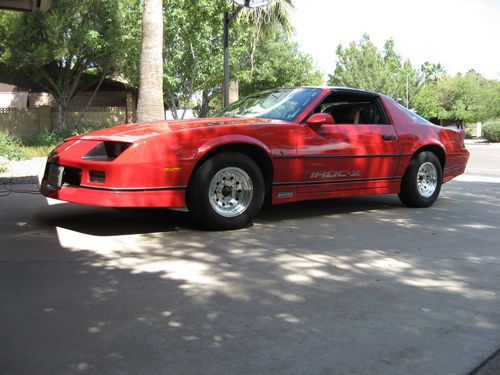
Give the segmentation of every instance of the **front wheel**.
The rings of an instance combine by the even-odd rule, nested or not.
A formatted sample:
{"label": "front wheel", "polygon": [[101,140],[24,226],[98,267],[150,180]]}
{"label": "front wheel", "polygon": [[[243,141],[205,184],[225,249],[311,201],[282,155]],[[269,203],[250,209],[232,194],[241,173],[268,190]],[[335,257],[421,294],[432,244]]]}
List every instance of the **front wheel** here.
{"label": "front wheel", "polygon": [[418,154],[412,159],[403,178],[401,185],[401,191],[399,195],[400,200],[406,205],[412,207],[427,207],[433,204],[440,192],[442,181],[442,170],[441,165],[434,153],[427,151]]}
{"label": "front wheel", "polygon": [[226,152],[216,155],[204,162],[194,174],[189,185],[186,198],[188,209],[196,220],[205,227],[212,229],[237,229],[248,225],[261,209],[264,200],[265,186],[262,172],[254,161],[244,154],[237,152]]}

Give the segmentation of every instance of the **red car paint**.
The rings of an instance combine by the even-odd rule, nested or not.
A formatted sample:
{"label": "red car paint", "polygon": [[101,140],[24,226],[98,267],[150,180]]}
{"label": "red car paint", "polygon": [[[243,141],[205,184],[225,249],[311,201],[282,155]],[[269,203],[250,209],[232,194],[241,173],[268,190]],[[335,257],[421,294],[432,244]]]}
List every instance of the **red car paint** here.
{"label": "red car paint", "polygon": [[[469,155],[463,144],[464,136],[463,130],[452,130],[429,124],[418,123],[393,100],[382,95],[378,97],[386,112],[389,124],[331,123],[315,126],[305,123],[315,109],[327,96],[340,89],[322,88],[320,94],[292,121],[257,118],[215,118],[132,124],[101,130],[71,138],[54,150],[48,158],[48,167],[41,186],[41,192],[48,197],[81,204],[116,207],[155,207],[186,208],[185,194],[194,170],[213,153],[231,149],[244,152],[252,156],[259,155],[260,161],[268,166],[266,177],[270,186],[271,199],[273,204],[307,200],[373,194],[399,193],[403,176],[412,157],[421,150],[430,149],[441,157],[443,168],[443,183],[464,172]],[[113,160],[87,160],[83,157],[102,142],[124,142],[131,145]],[[60,187],[48,181],[50,164],[66,167],[62,173],[73,170],[76,174]],[[91,178],[92,174],[103,178]]]}

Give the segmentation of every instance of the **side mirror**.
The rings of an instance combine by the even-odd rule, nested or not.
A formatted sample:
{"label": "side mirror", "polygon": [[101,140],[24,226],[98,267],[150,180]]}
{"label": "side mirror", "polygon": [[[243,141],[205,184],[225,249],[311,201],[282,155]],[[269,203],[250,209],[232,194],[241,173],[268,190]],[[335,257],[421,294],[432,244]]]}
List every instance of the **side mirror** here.
{"label": "side mirror", "polygon": [[310,117],[309,118],[306,123],[313,128],[318,128],[322,126],[324,124],[333,124],[334,122],[333,116],[329,114],[325,113],[318,113],[314,114]]}

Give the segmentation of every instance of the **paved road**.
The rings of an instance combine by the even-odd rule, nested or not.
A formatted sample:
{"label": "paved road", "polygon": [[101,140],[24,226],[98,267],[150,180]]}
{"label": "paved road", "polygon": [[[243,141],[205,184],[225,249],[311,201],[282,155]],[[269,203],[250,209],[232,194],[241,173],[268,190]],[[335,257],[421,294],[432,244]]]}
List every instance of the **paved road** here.
{"label": "paved road", "polygon": [[500,254],[498,248],[500,220],[500,148],[471,145],[472,159],[467,175],[444,186],[440,199],[429,209],[405,209],[394,196],[366,197],[294,204],[265,210],[250,228],[229,232],[205,232],[194,228],[184,213],[147,210],[139,214],[50,202],[38,195],[14,194],[0,199],[0,374],[348,374],[467,374],[500,347]]}

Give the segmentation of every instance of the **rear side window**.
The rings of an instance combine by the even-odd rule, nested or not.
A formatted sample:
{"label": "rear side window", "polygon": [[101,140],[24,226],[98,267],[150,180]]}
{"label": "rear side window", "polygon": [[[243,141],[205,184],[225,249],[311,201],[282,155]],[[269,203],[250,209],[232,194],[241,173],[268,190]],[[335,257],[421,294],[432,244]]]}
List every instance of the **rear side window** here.
{"label": "rear side window", "polygon": [[325,98],[314,111],[316,113],[326,113],[332,115],[336,124],[390,124],[378,96],[370,94],[351,92],[334,92]]}
{"label": "rear side window", "polygon": [[417,114],[417,113],[407,108],[396,102],[398,108],[405,112],[412,120],[415,123],[420,124],[424,124],[433,125],[431,122]]}

